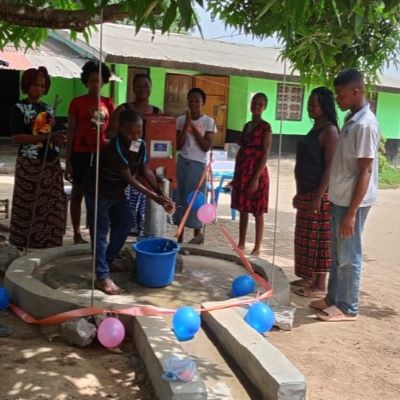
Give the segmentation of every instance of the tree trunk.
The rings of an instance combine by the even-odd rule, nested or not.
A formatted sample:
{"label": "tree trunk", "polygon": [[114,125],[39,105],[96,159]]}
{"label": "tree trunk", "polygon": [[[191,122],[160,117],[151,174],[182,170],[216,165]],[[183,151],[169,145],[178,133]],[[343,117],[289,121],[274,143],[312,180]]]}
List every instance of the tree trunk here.
{"label": "tree trunk", "polygon": [[100,8],[94,10],[94,14],[82,9],[78,10],[66,10],[40,7],[36,7],[20,4],[16,5],[14,1],[8,0],[0,0],[0,21],[26,27],[30,27],[54,29],[69,29],[75,31],[82,31],[88,26],[105,22],[111,22],[129,17],[126,5],[120,4],[110,5],[103,7],[103,20],[101,20]]}

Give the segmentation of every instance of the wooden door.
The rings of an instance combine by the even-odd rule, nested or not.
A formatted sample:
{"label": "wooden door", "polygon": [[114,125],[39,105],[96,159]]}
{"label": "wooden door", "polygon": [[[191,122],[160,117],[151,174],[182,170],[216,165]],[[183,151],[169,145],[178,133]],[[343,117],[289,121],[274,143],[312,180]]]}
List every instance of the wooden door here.
{"label": "wooden door", "polygon": [[178,74],[166,74],[165,90],[164,107],[164,112],[169,115],[178,116],[186,113],[187,108],[187,95],[192,86],[193,81],[192,76],[188,75]]}
{"label": "wooden door", "polygon": [[204,113],[214,119],[216,123],[217,132],[214,136],[213,145],[216,147],[224,147],[225,142],[227,118],[227,107],[229,79],[229,77],[211,76],[202,75],[200,76],[195,76],[194,86],[202,89],[207,95],[206,103],[204,107]]}

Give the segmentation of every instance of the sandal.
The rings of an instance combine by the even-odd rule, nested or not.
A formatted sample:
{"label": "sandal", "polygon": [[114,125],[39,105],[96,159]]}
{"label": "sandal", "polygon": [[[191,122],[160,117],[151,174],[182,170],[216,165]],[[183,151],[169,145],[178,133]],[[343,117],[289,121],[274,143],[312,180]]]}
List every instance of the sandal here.
{"label": "sandal", "polygon": [[325,309],[321,312],[317,314],[317,318],[323,321],[328,322],[336,322],[351,321],[355,321],[357,318],[357,316],[353,316],[345,314],[337,307],[333,305]]}
{"label": "sandal", "polygon": [[196,244],[198,245],[203,244],[204,240],[204,238],[202,234],[199,234],[195,236],[187,243],[190,244]]}
{"label": "sandal", "polygon": [[86,240],[81,237],[83,236],[78,236],[74,237],[74,244],[86,244],[89,242],[87,241]]}
{"label": "sandal", "polygon": [[310,298],[315,298],[324,299],[326,294],[324,291],[316,290],[312,290],[314,289],[303,287],[305,288],[301,288],[293,290],[294,293],[300,296]]}
{"label": "sandal", "polygon": [[309,305],[309,307],[319,311],[322,311],[330,307],[326,302],[326,301],[324,298],[322,299],[312,301]]}

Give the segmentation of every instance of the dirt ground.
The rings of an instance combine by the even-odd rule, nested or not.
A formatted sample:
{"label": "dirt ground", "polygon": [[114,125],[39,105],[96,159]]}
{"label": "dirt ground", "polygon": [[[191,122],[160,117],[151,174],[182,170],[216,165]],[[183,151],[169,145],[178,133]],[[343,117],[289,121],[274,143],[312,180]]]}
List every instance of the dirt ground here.
{"label": "dirt ground", "polygon": [[[400,289],[400,214],[397,210],[400,200],[400,190],[381,190],[379,201],[368,217],[364,238],[364,267],[361,294],[361,313],[357,322],[327,323],[317,321],[312,310],[307,307],[308,300],[293,294],[292,301],[297,307],[294,329],[290,332],[274,331],[269,334],[269,338],[296,366],[306,377],[308,388],[307,400],[396,400],[400,398],[400,307],[397,300]],[[150,399],[154,397],[142,364],[131,344],[127,342],[118,352],[107,351],[98,345],[83,350],[68,346],[61,341],[47,342],[38,328],[26,325],[8,312],[1,312],[0,322],[12,324],[16,330],[12,336],[0,339],[0,355],[2,370],[0,374],[0,400],[31,400],[44,399],[67,400],[98,398],[131,399]],[[292,176],[293,159],[284,159],[281,164],[279,206],[276,235],[275,263],[287,273],[289,279],[293,279],[293,240],[294,214],[291,204],[294,188]],[[272,262],[277,162],[273,159],[270,163],[271,187],[270,206],[261,256]],[[219,207],[219,216],[233,235],[237,235],[238,223],[229,219],[229,196],[222,194]],[[12,186],[8,175],[0,175],[0,198],[11,197]],[[221,244],[221,236],[215,226],[208,226],[206,233],[206,245]],[[249,229],[249,251],[254,239],[254,226],[252,220]],[[66,243],[70,243],[71,232],[69,228]]]}

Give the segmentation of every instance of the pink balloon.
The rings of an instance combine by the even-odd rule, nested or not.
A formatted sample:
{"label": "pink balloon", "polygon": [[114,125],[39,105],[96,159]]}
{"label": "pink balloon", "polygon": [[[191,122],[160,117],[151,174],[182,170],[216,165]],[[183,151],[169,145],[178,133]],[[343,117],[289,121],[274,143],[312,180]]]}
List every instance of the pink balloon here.
{"label": "pink balloon", "polygon": [[203,204],[198,210],[197,215],[199,220],[205,224],[213,222],[216,218],[216,209],[215,205],[211,204]]}
{"label": "pink balloon", "polygon": [[124,338],[125,334],[125,329],[123,324],[116,318],[110,317],[103,320],[100,324],[97,331],[97,337],[99,341],[104,347],[109,348],[114,348],[121,344]]}

